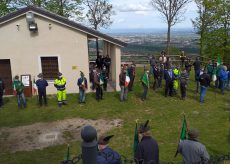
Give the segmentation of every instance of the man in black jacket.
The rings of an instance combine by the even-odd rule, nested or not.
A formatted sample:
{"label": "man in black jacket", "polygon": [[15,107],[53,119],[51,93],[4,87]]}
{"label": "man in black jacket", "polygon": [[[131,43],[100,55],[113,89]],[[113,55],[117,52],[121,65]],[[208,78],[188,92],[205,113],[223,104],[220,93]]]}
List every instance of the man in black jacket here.
{"label": "man in black jacket", "polygon": [[3,81],[0,76],[0,107],[2,107],[3,103],[3,95],[5,88],[5,86]]}
{"label": "man in black jacket", "polygon": [[200,62],[199,57],[196,57],[196,61],[193,63],[195,74],[195,80],[197,83],[196,92],[198,93],[199,86],[199,82],[200,70]]}
{"label": "man in black jacket", "polygon": [[140,136],[141,136],[141,140],[139,144],[138,145],[135,155],[135,160],[137,164],[159,164],[159,149],[157,141],[153,138],[151,136],[150,132],[150,128],[148,125],[149,120],[147,120],[145,124],[141,124],[138,131]]}
{"label": "man in black jacket", "polygon": [[210,77],[204,69],[203,75],[202,73],[199,78],[200,86],[200,103],[204,103],[204,99],[207,89],[208,86],[210,86],[211,79]]}

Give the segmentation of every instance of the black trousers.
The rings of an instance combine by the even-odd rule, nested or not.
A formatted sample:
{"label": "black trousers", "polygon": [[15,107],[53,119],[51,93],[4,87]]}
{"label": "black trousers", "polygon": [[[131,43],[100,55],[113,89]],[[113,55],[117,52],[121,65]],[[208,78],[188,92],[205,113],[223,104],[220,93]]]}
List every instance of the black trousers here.
{"label": "black trousers", "polygon": [[3,93],[0,93],[0,108],[3,104]]}
{"label": "black trousers", "polygon": [[186,97],[186,86],[184,85],[180,85],[181,95],[181,97],[182,99]]}
{"label": "black trousers", "polygon": [[165,94],[166,98],[168,95],[171,96],[173,95],[173,81],[166,81],[165,86]]}
{"label": "black trousers", "polygon": [[99,100],[103,98],[103,91],[102,87],[97,85],[96,88],[96,100]]}
{"label": "black trousers", "polygon": [[44,100],[44,104],[47,105],[46,91],[47,90],[38,90],[39,98],[39,105],[42,106],[42,97]]}

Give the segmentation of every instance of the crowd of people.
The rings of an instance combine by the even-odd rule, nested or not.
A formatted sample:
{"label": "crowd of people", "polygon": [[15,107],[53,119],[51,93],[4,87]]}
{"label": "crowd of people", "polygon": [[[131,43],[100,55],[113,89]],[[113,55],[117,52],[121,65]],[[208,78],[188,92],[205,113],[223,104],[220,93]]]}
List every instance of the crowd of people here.
{"label": "crowd of people", "polygon": [[[138,131],[138,138],[139,142],[134,153],[134,160],[136,164],[159,164],[160,162],[159,158],[160,154],[158,143],[156,139],[152,137],[151,133],[150,132],[150,127],[148,124],[148,119],[145,123],[141,124],[140,125]],[[197,129],[191,128],[188,131],[188,139],[180,140],[178,147],[177,152],[181,154],[183,159],[183,164],[194,164],[198,163],[207,164],[209,163],[210,158],[205,146],[201,143],[199,142],[198,138],[199,134]],[[98,142],[98,147],[97,164],[121,164],[121,156],[120,154],[109,147],[109,140],[114,136],[112,135],[107,136],[105,135],[100,136]]]}

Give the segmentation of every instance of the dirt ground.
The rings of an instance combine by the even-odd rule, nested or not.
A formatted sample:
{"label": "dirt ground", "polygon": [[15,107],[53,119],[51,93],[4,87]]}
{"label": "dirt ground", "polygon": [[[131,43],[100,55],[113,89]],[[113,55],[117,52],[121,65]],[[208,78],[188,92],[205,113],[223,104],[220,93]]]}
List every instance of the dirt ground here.
{"label": "dirt ground", "polygon": [[81,140],[80,132],[82,127],[86,125],[90,125],[96,128],[98,135],[102,134],[108,131],[113,128],[122,126],[122,120],[117,119],[109,121],[103,120],[87,120],[76,118],[72,119],[69,119],[58,121],[46,123],[36,123],[31,125],[12,128],[0,128],[0,141],[1,149],[5,151],[15,152],[18,151],[30,151],[34,149],[42,149],[46,147],[68,143],[72,141]]}

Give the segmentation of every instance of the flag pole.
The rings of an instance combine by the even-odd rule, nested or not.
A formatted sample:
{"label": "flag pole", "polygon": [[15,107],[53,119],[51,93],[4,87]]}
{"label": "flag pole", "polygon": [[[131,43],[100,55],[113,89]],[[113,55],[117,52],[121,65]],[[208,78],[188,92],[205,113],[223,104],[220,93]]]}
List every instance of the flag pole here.
{"label": "flag pole", "polygon": [[187,123],[185,118],[185,114],[184,111],[180,114],[183,114],[183,117],[184,119],[181,127],[181,131],[180,136],[178,142],[176,153],[175,152],[174,158],[176,158],[179,152],[178,152],[180,140],[181,140],[181,135],[183,128],[183,124],[185,120],[186,126],[186,132],[187,130]]}

